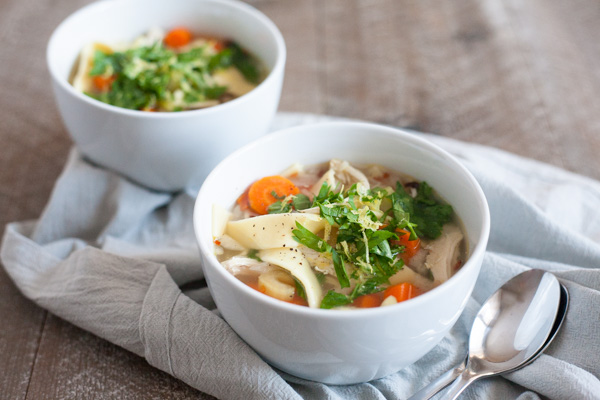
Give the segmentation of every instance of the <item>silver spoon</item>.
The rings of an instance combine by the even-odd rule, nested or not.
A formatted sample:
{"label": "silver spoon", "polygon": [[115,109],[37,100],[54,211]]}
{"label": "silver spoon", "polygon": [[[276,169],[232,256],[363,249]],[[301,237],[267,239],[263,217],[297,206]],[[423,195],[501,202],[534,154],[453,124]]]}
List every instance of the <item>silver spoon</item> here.
{"label": "silver spoon", "polygon": [[507,282],[486,301],[477,315],[471,331],[469,346],[469,355],[463,362],[434,381],[413,395],[410,400],[429,399],[455,379],[455,381],[446,394],[445,398],[455,398],[471,383],[479,378],[513,371],[527,365],[537,358],[551,342],[561,326],[568,304],[568,292],[551,273],[539,270],[530,270],[516,276]]}
{"label": "silver spoon", "polygon": [[[444,388],[453,381],[465,370],[468,358],[467,356],[462,362],[433,381],[413,395],[409,400],[424,400],[429,399]],[[565,286],[561,284],[560,287],[561,293],[559,309],[557,313],[555,321],[550,334],[543,346],[528,360],[524,363],[511,370],[504,372],[507,373],[512,372],[530,364],[542,354],[551,343],[560,329],[564,320],[568,306],[569,300],[568,292]]]}

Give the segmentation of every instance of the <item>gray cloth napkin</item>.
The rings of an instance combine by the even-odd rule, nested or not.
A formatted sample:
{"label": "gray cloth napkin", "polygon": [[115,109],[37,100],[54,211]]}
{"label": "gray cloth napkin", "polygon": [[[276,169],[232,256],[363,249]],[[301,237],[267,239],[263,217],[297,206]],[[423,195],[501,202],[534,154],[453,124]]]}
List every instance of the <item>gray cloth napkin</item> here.
{"label": "gray cloth napkin", "polygon": [[[24,295],[61,318],[146,358],[149,363],[202,391],[223,399],[401,399],[406,398],[461,360],[467,352],[467,337],[475,314],[484,300],[506,280],[527,268],[541,268],[555,273],[570,291],[571,303],[563,328],[546,353],[528,367],[510,374],[476,382],[464,393],[464,399],[499,398],[539,399],[539,395],[552,399],[600,399],[600,183],[547,165],[489,148],[428,135],[424,135],[457,156],[474,173],[488,198],[492,220],[490,241],[477,284],[462,316],[446,338],[421,360],[397,373],[375,381],[351,386],[329,386],[293,377],[272,368],[238,337],[220,317],[204,283],[182,293],[180,286],[203,278],[192,227],[192,211],[196,187],[185,193],[162,193],[148,190],[83,160],[77,151],[73,150],[40,220],[7,224],[1,250],[1,259],[7,271]],[[278,114],[273,129],[330,119],[322,116],[299,114]]]}

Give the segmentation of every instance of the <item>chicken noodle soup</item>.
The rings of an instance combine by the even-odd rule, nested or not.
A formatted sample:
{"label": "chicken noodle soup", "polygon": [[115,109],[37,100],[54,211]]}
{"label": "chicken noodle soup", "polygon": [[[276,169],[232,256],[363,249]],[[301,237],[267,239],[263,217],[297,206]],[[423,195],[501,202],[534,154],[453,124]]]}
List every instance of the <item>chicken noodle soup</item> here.
{"label": "chicken noodle soup", "polygon": [[154,29],[130,43],[110,46],[102,43],[90,43],[84,47],[75,66],[70,81],[75,89],[105,103],[124,108],[147,111],[182,111],[210,107],[230,100],[249,92],[259,84],[265,75],[262,65],[251,55],[234,42],[215,38],[195,36],[186,28],[176,28],[166,33],[158,29]]}
{"label": "chicken noodle soup", "polygon": [[451,205],[444,203],[427,183],[378,165],[357,166],[335,159],[325,164],[306,166],[295,164],[279,175],[261,178],[252,184],[238,199],[232,210],[228,211],[219,205],[213,207],[213,234],[216,254],[223,267],[246,284],[267,295],[285,301],[316,308],[365,308],[391,305],[417,296],[448,280],[465,262],[467,251],[463,232]]}

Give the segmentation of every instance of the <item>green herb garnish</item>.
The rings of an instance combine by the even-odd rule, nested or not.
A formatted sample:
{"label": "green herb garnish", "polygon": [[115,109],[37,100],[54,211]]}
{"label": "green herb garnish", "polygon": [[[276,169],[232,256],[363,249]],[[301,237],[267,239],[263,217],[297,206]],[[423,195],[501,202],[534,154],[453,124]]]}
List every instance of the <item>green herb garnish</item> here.
{"label": "green herb garnish", "polygon": [[296,278],[292,278],[294,279],[296,292],[298,295],[300,297],[305,300],[307,300],[306,293],[303,286],[302,285]]}
{"label": "green herb garnish", "polygon": [[256,249],[250,249],[247,254],[247,257],[262,262],[262,261],[258,255],[258,250]]}
{"label": "green herb garnish", "polygon": [[230,43],[226,48],[215,54],[204,47],[193,48],[183,53],[177,53],[166,47],[160,41],[152,45],[133,48],[123,52],[105,53],[99,50],[94,53],[93,66],[90,72],[90,76],[112,77],[113,81],[109,90],[85,94],[106,103],[128,109],[158,109],[168,111],[178,111],[205,101],[218,99],[227,92],[227,87],[215,83],[211,75],[215,71],[233,66],[239,70],[249,82],[257,84],[261,77],[258,61],[234,43]]}
{"label": "green herb garnish", "polygon": [[309,248],[319,252],[323,252],[331,254],[336,274],[342,288],[349,287],[349,278],[342,259],[339,255],[336,250],[331,247],[328,243],[304,227],[298,222],[296,222],[297,229],[293,230],[293,237],[295,240]]}
{"label": "green herb garnish", "polygon": [[[396,232],[401,229],[409,231],[411,240],[421,237],[435,239],[440,235],[443,225],[452,219],[452,207],[436,200],[430,186],[425,182],[421,182],[413,199],[399,182],[393,192],[380,188],[366,189],[359,184],[355,184],[345,192],[335,191],[328,184],[323,185],[310,206],[319,208],[320,216],[337,229],[335,244],[331,244],[305,228],[298,221],[293,231],[294,239],[312,250],[327,254],[331,257],[338,280],[342,288],[349,287],[351,278],[355,287],[350,294],[346,295],[331,291],[322,299],[321,308],[330,308],[351,303],[359,296],[379,292],[389,283],[389,278],[402,269],[405,264],[399,255],[403,253],[404,249]],[[382,210],[381,205],[383,201],[391,205],[389,210]],[[303,206],[310,207],[303,199]]]}
{"label": "green herb garnish", "polygon": [[248,53],[235,43],[233,42],[228,45],[226,50],[231,50],[231,63],[241,72],[245,79],[252,83],[258,83],[260,80],[260,70],[257,65],[257,64]]}
{"label": "green herb garnish", "polygon": [[303,210],[311,207],[312,203],[310,199],[306,195],[302,194],[298,194],[293,196],[286,202],[286,196],[278,196],[276,192],[274,191],[270,194],[278,200],[273,203],[268,207],[267,212],[270,214],[285,213],[290,212],[293,210]]}
{"label": "green herb garnish", "polygon": [[453,208],[448,204],[439,203],[434,197],[433,190],[426,182],[421,182],[417,191],[417,195],[415,198],[414,212],[412,219],[417,226],[416,232],[421,235],[430,239],[437,239],[441,234],[443,225],[451,221],[453,213]]}
{"label": "green herb garnish", "polygon": [[312,203],[310,199],[306,195],[302,194],[299,194],[294,196],[292,200],[292,204],[295,210],[303,210],[311,207]]}
{"label": "green herb garnish", "polygon": [[320,308],[325,309],[329,309],[349,304],[352,302],[351,298],[341,293],[338,293],[332,290],[330,290],[324,297],[321,303]]}

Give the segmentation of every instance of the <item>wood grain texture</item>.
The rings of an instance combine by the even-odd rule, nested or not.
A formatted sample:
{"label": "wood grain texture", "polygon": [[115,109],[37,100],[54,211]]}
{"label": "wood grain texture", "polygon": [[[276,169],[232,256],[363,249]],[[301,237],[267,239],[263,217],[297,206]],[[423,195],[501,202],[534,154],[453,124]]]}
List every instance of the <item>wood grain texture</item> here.
{"label": "wood grain texture", "polygon": [[[0,86],[3,92],[0,103],[0,223],[2,227],[10,221],[36,218],[46,202],[54,181],[63,165],[70,144],[54,106],[47,75],[44,68],[45,43],[52,29],[63,17],[59,11],[52,20],[52,12],[47,13],[49,4],[40,1],[38,10],[34,2],[0,1]],[[33,365],[37,355],[47,313],[22,296],[3,269],[0,273],[0,341],[0,398],[25,399],[29,387]],[[25,51],[24,42],[26,38],[28,44]]]}
{"label": "wood grain texture", "polygon": [[[4,270],[0,270],[0,320],[2,324],[0,331],[0,398],[8,398],[24,399],[28,390],[33,364],[37,355],[40,340],[47,312],[38,307],[28,300],[24,298],[12,283]],[[4,395],[10,395],[10,397],[4,397]]]}
{"label": "wood grain texture", "polygon": [[[600,77],[600,3],[594,0],[488,0],[456,0],[451,2],[428,0],[253,0],[247,1],[272,18],[284,35],[289,53],[280,110],[318,113],[355,118],[417,129],[453,138],[493,146],[600,179]],[[6,0],[0,1],[0,123],[0,223],[36,218],[43,209],[71,145],[54,104],[45,63],[45,47],[50,34],[63,18],[90,0]],[[21,295],[5,272],[0,270],[0,397],[13,399],[112,398],[210,398],[148,365],[144,360],[46,313]]]}
{"label": "wood grain texture", "polygon": [[72,325],[50,314],[46,323],[35,362],[27,395],[27,399],[184,399],[212,399],[213,397],[201,393],[167,374],[152,367],[143,359]]}
{"label": "wood grain texture", "polygon": [[[258,8],[276,23],[285,39],[288,51],[287,56],[283,93],[279,107],[291,110],[301,110],[305,112],[318,113],[323,113],[322,70],[322,64],[318,62],[320,57],[319,36],[317,28],[317,10],[315,6],[316,1],[254,1],[250,3]],[[290,96],[286,96],[285,93],[294,93]]]}
{"label": "wood grain texture", "polygon": [[[592,40],[598,29],[593,16],[600,12],[596,3],[580,1],[575,8],[567,2],[513,2],[467,0],[452,2],[427,1],[330,0],[313,5],[316,21],[305,19],[304,30],[317,33],[317,51],[321,66],[313,69],[322,76],[316,81],[322,86],[315,91],[314,102],[307,106],[297,101],[305,98],[305,89],[296,76],[288,72],[281,106],[282,110],[309,111],[319,110],[327,114],[365,119],[400,126],[405,126],[446,136],[493,146],[543,161],[600,179],[600,160],[594,154],[600,145],[600,105],[593,94],[597,92],[600,51],[597,41]],[[295,35],[288,43],[288,54],[305,54],[306,41],[299,42]],[[254,3],[268,10],[270,2],[258,1]],[[308,2],[295,2],[293,7],[285,2],[290,10]]]}

